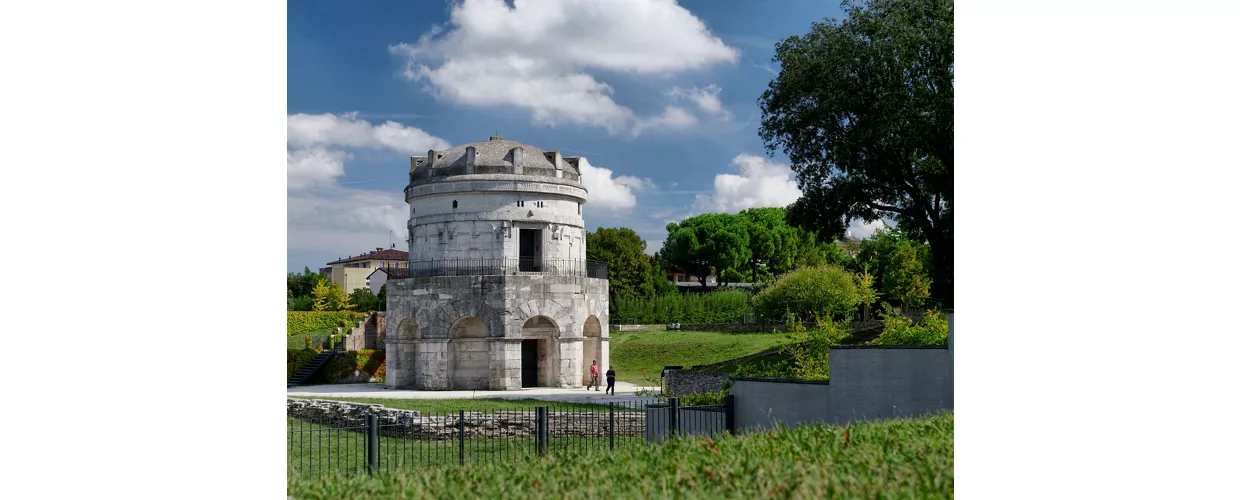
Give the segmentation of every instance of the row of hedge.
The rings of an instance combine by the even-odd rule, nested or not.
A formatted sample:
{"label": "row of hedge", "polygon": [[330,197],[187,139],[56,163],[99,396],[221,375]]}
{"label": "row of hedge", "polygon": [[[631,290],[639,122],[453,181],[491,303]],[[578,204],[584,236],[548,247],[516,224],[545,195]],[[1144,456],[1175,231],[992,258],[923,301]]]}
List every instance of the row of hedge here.
{"label": "row of hedge", "polygon": [[710,324],[743,322],[747,316],[752,316],[753,310],[750,304],[751,293],[739,290],[722,290],[708,293],[692,294],[674,294],[652,297],[630,296],[620,296],[615,300],[616,311],[611,320],[618,322],[645,324],[683,323],[690,324]]}
{"label": "row of hedge", "polygon": [[295,335],[325,329],[333,329],[337,327],[351,327],[364,318],[364,314],[348,311],[287,311],[287,335]]}

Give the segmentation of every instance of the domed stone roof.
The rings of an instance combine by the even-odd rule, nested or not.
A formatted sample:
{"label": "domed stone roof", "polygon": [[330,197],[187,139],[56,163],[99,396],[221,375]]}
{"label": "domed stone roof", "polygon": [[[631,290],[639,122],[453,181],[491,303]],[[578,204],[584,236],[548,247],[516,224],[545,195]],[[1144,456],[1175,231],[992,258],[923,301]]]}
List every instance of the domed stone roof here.
{"label": "domed stone roof", "polygon": [[[542,148],[521,142],[505,140],[501,137],[492,137],[487,141],[475,142],[456,146],[442,151],[434,151],[436,158],[429,162],[432,169],[465,168],[468,148],[473,147],[475,152],[474,163],[475,167],[512,167],[516,166],[555,170],[554,155],[559,151],[548,151]],[[578,157],[562,157],[561,169],[579,175]],[[427,157],[415,156],[415,168],[421,167],[424,162],[416,161]],[[520,154],[515,153],[519,147]]]}

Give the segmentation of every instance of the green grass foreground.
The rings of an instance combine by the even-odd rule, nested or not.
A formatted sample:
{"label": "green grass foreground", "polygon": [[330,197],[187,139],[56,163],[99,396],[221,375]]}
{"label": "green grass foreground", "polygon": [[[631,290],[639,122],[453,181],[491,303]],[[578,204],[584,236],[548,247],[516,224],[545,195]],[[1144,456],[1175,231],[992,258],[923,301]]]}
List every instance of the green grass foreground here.
{"label": "green grass foreground", "polygon": [[847,427],[808,426],[790,430],[754,433],[714,440],[686,439],[648,446],[627,447],[614,453],[568,449],[553,451],[546,459],[460,467],[438,467],[354,477],[290,478],[287,493],[295,499],[446,498],[597,498],[601,499],[710,498],[781,498],[804,499],[835,498],[953,498],[954,487],[953,414],[945,413],[934,416],[858,424]]}
{"label": "green grass foreground", "polygon": [[[618,380],[644,386],[651,380],[657,381],[663,366],[683,366],[687,367],[717,363],[757,353],[787,344],[788,340],[783,335],[768,333],[735,333],[684,331],[642,330],[630,332],[612,332],[609,344],[609,360],[616,370]],[[642,369],[647,371],[643,378]]]}

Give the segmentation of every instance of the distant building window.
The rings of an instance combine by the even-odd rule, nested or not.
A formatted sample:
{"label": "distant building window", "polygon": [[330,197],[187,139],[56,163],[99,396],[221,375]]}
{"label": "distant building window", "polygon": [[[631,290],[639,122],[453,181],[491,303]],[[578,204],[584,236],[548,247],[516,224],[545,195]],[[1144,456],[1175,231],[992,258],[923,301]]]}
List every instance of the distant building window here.
{"label": "distant building window", "polygon": [[453,202],[452,206],[454,209],[458,208],[458,202],[457,200],[453,200]]}
{"label": "distant building window", "polygon": [[578,203],[577,209],[579,216],[581,213],[581,203]]}
{"label": "distant building window", "polygon": [[524,207],[524,201],[520,200],[517,202],[517,206],[520,207]]}

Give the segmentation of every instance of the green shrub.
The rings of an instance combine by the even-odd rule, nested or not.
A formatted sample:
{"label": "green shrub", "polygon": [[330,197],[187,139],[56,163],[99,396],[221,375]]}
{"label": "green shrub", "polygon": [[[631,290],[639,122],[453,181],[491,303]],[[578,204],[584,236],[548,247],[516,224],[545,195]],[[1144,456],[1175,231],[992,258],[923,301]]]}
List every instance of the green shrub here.
{"label": "green shrub", "polygon": [[818,267],[799,269],[785,275],[754,297],[754,309],[762,319],[779,321],[784,319],[788,311],[800,318],[811,318],[820,316],[830,318],[847,314],[855,310],[860,301],[859,296],[852,274],[838,266],[827,265]]}
{"label": "green shrub", "polygon": [[287,311],[287,335],[294,335],[302,334],[316,330],[329,329],[340,325],[353,326],[365,316],[355,312],[345,311],[333,311],[329,312],[319,311]]}
{"label": "green shrub", "polygon": [[727,395],[727,390],[715,391],[700,393],[695,393],[684,395],[679,395],[678,398],[680,406],[695,406],[722,405]]}
{"label": "green shrub", "polygon": [[313,299],[308,296],[303,297],[294,297],[288,299],[288,311],[312,311],[313,305]]}
{"label": "green shrub", "polygon": [[740,363],[732,374],[739,377],[759,377],[782,378],[791,378],[792,374],[791,362],[787,360],[770,361],[766,360],[758,360]]}
{"label": "green shrub", "polygon": [[707,293],[683,294],[677,293],[655,297],[619,296],[615,302],[616,311],[612,319],[626,322],[631,321],[641,324],[664,324],[669,323],[700,324],[730,323],[743,321],[746,316],[752,313],[750,303],[751,295],[748,291],[734,290],[723,290]]}
{"label": "green shrub", "polygon": [[948,342],[948,323],[945,315],[934,311],[927,311],[924,317],[920,323],[915,323],[909,318],[890,309],[883,314],[884,330],[871,344],[880,345],[927,346],[946,346]]}
{"label": "green shrub", "polygon": [[289,349],[287,352],[287,378],[291,378],[294,374],[318,355],[317,351],[310,349]]}
{"label": "green shrub", "polygon": [[317,381],[328,383],[335,383],[346,377],[351,377],[356,372],[365,373],[377,381],[385,381],[385,350],[364,350],[349,351],[338,354],[324,367],[316,377]]}

